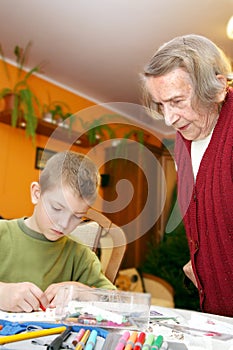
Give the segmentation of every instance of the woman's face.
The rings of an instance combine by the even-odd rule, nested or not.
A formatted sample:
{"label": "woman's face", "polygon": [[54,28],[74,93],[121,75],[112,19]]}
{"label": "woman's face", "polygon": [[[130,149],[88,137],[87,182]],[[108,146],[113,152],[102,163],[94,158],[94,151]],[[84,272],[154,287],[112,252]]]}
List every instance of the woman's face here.
{"label": "woman's face", "polygon": [[160,112],[164,117],[165,123],[181,133],[186,140],[197,140],[202,139],[209,135],[216,123],[218,116],[218,108],[217,104],[213,103],[213,109],[200,104],[194,109],[192,105],[192,101],[194,94],[194,89],[188,73],[181,68],[177,68],[172,71],[164,75],[156,77],[150,76],[147,80],[146,84],[154,102],[157,104]]}

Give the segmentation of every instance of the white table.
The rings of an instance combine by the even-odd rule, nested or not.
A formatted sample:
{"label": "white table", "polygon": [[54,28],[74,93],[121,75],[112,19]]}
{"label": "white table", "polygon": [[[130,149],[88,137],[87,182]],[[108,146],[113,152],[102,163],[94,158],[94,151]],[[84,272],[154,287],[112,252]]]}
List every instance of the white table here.
{"label": "white table", "polygon": [[[208,326],[208,330],[213,330],[214,327],[224,333],[233,334],[233,318],[226,317],[201,313],[189,310],[175,309],[151,305],[151,311],[157,311],[170,319],[165,320],[160,317],[160,321],[151,320],[148,331],[152,331],[156,335],[160,334],[164,336],[164,339],[173,344],[172,349],[170,346],[169,350],[179,350],[183,349],[194,350],[233,350],[233,338],[230,340],[224,341],[216,339],[210,336],[197,336],[183,332],[174,332],[171,328],[165,327],[163,323],[165,322],[171,325],[175,325],[178,324],[184,326],[189,326],[195,328],[202,329],[203,325]],[[34,349],[38,350],[42,349],[46,349],[46,347],[31,344],[31,341],[24,341],[17,344],[15,343],[7,344],[2,347],[0,345],[0,349],[4,349],[4,348],[20,350],[21,349],[25,350]],[[18,314],[18,321],[25,321],[25,317],[30,316],[26,314],[22,315]],[[205,324],[205,320],[209,320],[216,325]],[[114,332],[120,333],[121,331],[115,328]],[[6,313],[0,312],[0,316],[2,316]],[[22,320],[20,316],[24,316],[24,320]],[[13,317],[15,315],[9,314]],[[46,321],[42,319],[39,321]],[[51,322],[52,320],[52,314],[51,316]]]}
{"label": "white table", "polygon": [[161,334],[169,341],[174,341],[181,344],[181,343],[185,344],[188,350],[200,350],[204,349],[211,350],[233,350],[233,318],[197,312],[188,310],[174,309],[156,306],[152,306],[150,310],[155,310],[161,313],[161,314],[176,318],[177,324],[191,328],[215,331],[232,335],[232,339],[226,341],[220,340],[211,336],[203,335],[195,335],[196,332],[192,331],[188,334],[186,329],[184,332],[178,332],[164,326],[160,325],[165,322],[172,325],[176,325],[176,321],[172,320],[162,321],[152,321],[151,328],[152,326],[154,334]]}

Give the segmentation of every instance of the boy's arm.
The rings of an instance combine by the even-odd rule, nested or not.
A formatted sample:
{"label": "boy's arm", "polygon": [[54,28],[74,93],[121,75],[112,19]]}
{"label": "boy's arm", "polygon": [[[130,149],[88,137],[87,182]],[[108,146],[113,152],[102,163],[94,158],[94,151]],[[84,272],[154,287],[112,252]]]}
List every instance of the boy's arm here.
{"label": "boy's arm", "polygon": [[70,285],[77,286],[75,287],[88,289],[92,288],[111,289],[117,289],[106,277],[103,273],[101,269],[101,264],[98,258],[95,253],[88,249],[86,249],[83,253],[82,257],[76,267],[76,271],[74,271],[74,277],[75,281],[69,281],[51,284],[44,292],[46,296],[50,303],[50,307],[56,307],[56,298],[58,291],[61,286]]}
{"label": "boy's arm", "polygon": [[87,249],[83,255],[78,267],[76,271],[76,276],[79,276],[76,280],[91,287],[106,289],[116,289],[116,288],[107,278],[102,271],[102,268],[100,260],[98,258],[95,253],[88,249]]}

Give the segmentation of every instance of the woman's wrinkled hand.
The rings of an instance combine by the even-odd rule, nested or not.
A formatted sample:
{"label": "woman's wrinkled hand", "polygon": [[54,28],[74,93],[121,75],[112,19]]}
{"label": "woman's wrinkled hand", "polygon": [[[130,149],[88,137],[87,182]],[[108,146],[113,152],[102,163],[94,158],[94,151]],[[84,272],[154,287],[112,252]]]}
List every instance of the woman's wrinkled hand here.
{"label": "woman's wrinkled hand", "polygon": [[183,266],[183,270],[185,274],[193,283],[196,287],[198,287],[196,278],[195,277],[192,266],[191,261],[191,259],[188,263]]}

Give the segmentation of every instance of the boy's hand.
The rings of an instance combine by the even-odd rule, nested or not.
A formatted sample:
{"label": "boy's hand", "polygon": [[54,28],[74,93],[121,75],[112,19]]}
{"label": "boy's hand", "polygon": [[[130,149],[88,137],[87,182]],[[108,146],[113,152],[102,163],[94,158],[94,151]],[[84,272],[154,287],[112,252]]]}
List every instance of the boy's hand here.
{"label": "boy's hand", "polygon": [[72,285],[77,287],[79,288],[90,289],[92,288],[79,282],[67,281],[69,282],[63,282],[52,284],[46,289],[44,293],[46,296],[49,302],[50,302],[49,307],[53,307],[52,308],[56,307],[56,299],[58,292],[59,288],[63,286],[70,286]]}
{"label": "boy's hand", "polygon": [[40,309],[40,305],[44,305],[42,306],[46,308],[49,303],[47,298],[43,292],[43,291],[38,288],[35,284],[29,282],[11,283],[6,283],[0,282],[0,309],[4,311],[11,312],[30,312],[35,311]]}

